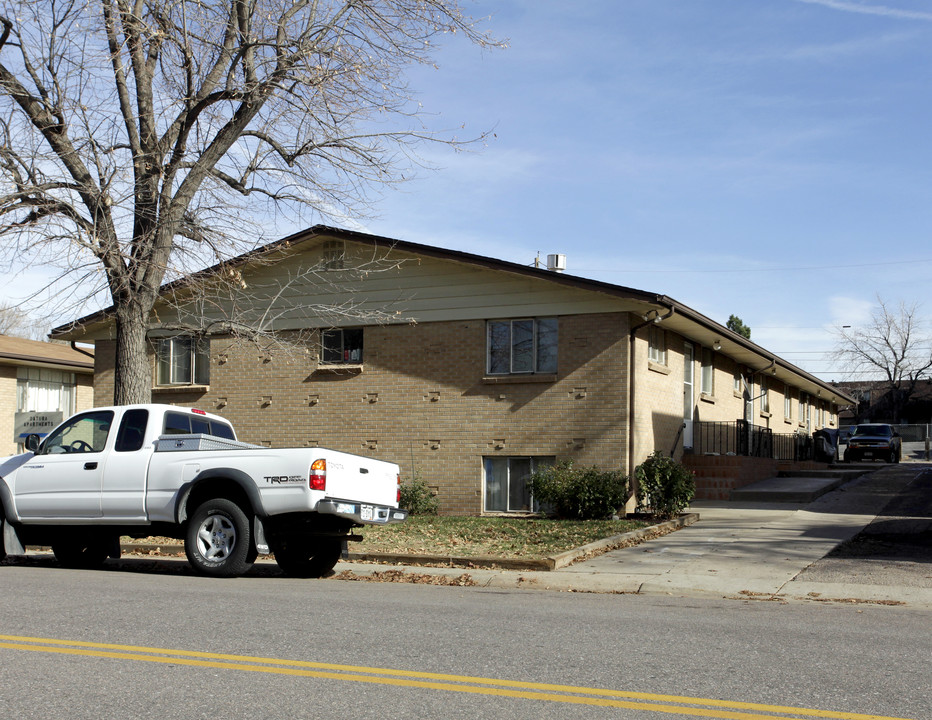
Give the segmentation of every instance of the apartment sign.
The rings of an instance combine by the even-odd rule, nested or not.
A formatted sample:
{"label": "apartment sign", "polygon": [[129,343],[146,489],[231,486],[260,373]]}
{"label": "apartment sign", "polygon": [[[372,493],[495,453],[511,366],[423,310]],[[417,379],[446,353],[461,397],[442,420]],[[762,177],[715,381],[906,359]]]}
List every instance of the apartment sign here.
{"label": "apartment sign", "polygon": [[44,437],[53,429],[63,421],[63,414],[60,410],[52,412],[19,412],[15,413],[14,443],[24,443],[27,436],[31,434],[37,434],[40,438]]}

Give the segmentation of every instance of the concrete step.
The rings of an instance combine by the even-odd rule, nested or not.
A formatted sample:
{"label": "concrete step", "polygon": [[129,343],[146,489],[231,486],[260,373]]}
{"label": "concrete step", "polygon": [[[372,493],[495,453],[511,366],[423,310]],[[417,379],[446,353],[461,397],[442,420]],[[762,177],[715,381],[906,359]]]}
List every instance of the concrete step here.
{"label": "concrete step", "polygon": [[830,476],[815,474],[819,471],[812,471],[805,476],[773,477],[753,483],[732,491],[729,499],[733,501],[772,503],[808,503],[833,490],[857,476]]}
{"label": "concrete step", "polygon": [[868,471],[864,468],[836,467],[825,470],[783,470],[779,471],[777,477],[782,478],[837,478],[854,479]]}

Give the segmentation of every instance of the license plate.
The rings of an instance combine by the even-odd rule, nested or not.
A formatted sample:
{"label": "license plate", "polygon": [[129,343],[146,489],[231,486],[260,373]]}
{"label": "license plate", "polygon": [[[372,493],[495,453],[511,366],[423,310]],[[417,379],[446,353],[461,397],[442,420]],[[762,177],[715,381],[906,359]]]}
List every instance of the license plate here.
{"label": "license plate", "polygon": [[360,513],[362,520],[372,520],[374,515],[374,507],[367,505],[362,505]]}
{"label": "license plate", "polygon": [[356,509],[355,504],[345,503],[337,503],[336,508],[337,512],[341,513],[350,514],[354,514]]}
{"label": "license plate", "polygon": [[864,457],[872,457],[873,454],[872,451],[865,451],[864,453]]}

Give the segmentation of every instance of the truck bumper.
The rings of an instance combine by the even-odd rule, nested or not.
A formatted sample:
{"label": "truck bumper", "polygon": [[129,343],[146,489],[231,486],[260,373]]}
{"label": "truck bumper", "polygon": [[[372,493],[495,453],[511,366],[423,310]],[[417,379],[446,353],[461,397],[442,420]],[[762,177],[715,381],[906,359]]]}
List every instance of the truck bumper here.
{"label": "truck bumper", "polygon": [[356,502],[329,499],[318,502],[317,511],[322,514],[334,515],[361,524],[379,524],[398,523],[407,519],[407,510],[385,506],[375,505]]}

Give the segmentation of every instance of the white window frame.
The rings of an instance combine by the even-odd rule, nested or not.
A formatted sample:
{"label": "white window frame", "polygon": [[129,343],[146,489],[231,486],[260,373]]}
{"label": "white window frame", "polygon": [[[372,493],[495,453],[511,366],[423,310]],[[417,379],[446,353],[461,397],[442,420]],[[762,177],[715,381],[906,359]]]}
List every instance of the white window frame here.
{"label": "white window frame", "polygon": [[715,356],[714,352],[711,348],[701,347],[701,354],[700,383],[700,395],[710,396],[714,396],[714,376]]}
{"label": "white window frame", "polygon": [[[538,374],[556,374],[558,369],[559,327],[559,319],[555,317],[542,317],[538,318],[525,318],[490,320],[486,324],[486,374],[496,376]],[[530,362],[520,363],[522,357],[526,358]],[[526,332],[530,323],[530,334]],[[507,341],[503,336],[507,331]],[[522,341],[520,333],[525,333]]]}
{"label": "white window frame", "polygon": [[770,392],[768,378],[764,375],[762,375],[759,382],[760,396],[760,413],[770,415]]}
{"label": "white window frame", "polygon": [[[483,512],[496,513],[539,512],[539,505],[534,499],[532,494],[528,489],[527,494],[529,500],[528,504],[520,507],[512,507],[514,499],[513,489],[524,497],[524,488],[512,488],[512,477],[513,463],[528,462],[529,474],[514,479],[516,483],[522,482],[526,484],[527,479],[536,471],[544,467],[555,464],[556,460],[555,456],[484,456],[483,461]],[[503,463],[507,463],[504,480],[507,485],[503,490],[504,507],[489,507],[490,493],[490,468],[492,463]]]}
{"label": "white window frame", "polygon": [[666,335],[663,329],[654,325],[649,326],[648,349],[648,356],[650,361],[663,366],[667,366],[667,356]]}
{"label": "white window frame", "polygon": [[784,392],[784,415],[786,420],[792,420],[792,394],[790,386],[786,385]]}
{"label": "white window frame", "polygon": [[17,379],[16,412],[62,412],[64,417],[69,417],[76,412],[77,383],[75,373],[37,367],[19,366],[17,370]]}
{"label": "white window frame", "polygon": [[[186,386],[209,386],[210,367],[209,356],[209,339],[185,335],[156,339],[156,386],[163,387]],[[167,369],[169,377],[164,377]],[[187,361],[183,362],[186,355]]]}

